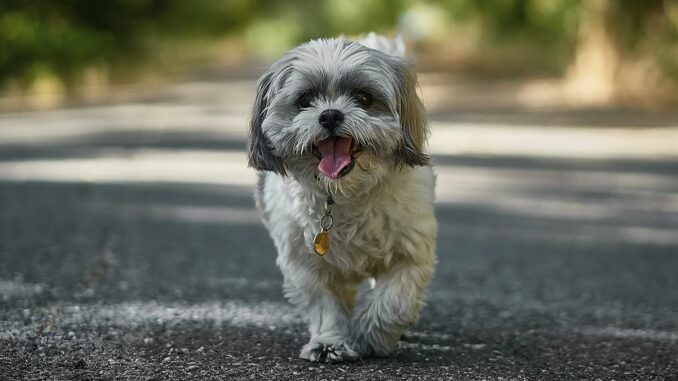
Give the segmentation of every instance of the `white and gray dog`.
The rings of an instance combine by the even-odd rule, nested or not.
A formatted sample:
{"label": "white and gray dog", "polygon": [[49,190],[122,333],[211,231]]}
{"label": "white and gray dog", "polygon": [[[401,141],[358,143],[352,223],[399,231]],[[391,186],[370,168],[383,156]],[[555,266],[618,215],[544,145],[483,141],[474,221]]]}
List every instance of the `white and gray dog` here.
{"label": "white and gray dog", "polygon": [[424,108],[417,94],[416,73],[402,57],[402,41],[371,35],[365,40],[356,43],[343,38],[313,40],[289,51],[260,78],[250,124],[248,151],[249,164],[260,172],[256,200],[278,252],[277,263],[284,276],[284,291],[287,298],[300,307],[309,322],[310,340],[302,349],[300,358],[325,362],[351,361],[371,355],[385,355],[393,350],[405,328],[415,321],[423,305],[424,292],[434,270],[437,225],[433,207],[435,179],[429,158],[423,151],[429,133]]}

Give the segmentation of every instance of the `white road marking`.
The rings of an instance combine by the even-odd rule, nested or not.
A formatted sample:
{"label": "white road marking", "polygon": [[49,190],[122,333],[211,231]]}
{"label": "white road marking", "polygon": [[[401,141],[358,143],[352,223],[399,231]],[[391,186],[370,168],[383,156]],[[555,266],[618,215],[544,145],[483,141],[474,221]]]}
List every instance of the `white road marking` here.
{"label": "white road marking", "polygon": [[18,320],[0,321],[0,339],[12,339],[34,334],[44,322],[56,319],[61,327],[81,327],[85,325],[95,328],[105,326],[131,328],[155,324],[174,325],[185,322],[200,322],[212,324],[216,326],[225,325],[236,327],[252,326],[272,330],[285,326],[301,323],[302,319],[289,304],[282,302],[263,302],[252,304],[235,301],[227,302],[209,302],[198,304],[143,302],[130,302],[118,304],[85,306],[73,305],[55,305],[40,310],[40,314],[27,325]]}
{"label": "white road marking", "polygon": [[630,338],[634,338],[658,341],[672,341],[670,342],[678,341],[678,332],[666,331],[661,331],[649,329],[629,329],[610,327],[591,327],[580,330],[580,332],[586,335],[606,337],[623,338],[625,339]]}

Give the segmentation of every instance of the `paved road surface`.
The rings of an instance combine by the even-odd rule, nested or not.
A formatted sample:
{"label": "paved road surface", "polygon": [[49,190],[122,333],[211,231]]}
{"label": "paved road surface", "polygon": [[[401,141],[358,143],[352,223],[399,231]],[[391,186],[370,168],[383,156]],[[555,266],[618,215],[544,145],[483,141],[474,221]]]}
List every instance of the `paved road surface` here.
{"label": "paved road surface", "polygon": [[[392,356],[348,365],[311,364],[296,357],[307,336],[300,317],[281,297],[281,276],[274,264],[275,252],[254,208],[251,193],[254,175],[244,167],[245,119],[253,85],[251,79],[184,83],[165,90],[155,99],[82,108],[0,115],[0,380],[311,379],[414,379],[497,380],[604,379],[678,380],[678,119],[674,116],[645,116],[627,112],[568,111],[550,106],[535,108],[508,96],[515,92],[502,86],[455,88],[435,80],[423,81],[435,129],[431,146],[438,173],[439,265],[421,318]],[[493,104],[454,103],[473,91],[508,94]]]}

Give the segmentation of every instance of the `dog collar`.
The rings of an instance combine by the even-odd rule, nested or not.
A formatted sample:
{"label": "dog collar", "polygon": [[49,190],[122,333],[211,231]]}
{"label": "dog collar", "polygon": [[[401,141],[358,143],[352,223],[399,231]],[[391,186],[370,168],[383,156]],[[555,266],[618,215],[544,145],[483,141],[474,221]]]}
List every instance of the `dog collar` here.
{"label": "dog collar", "polygon": [[331,213],[331,208],[334,203],[334,201],[331,195],[328,195],[325,205],[324,213],[320,219],[319,223],[321,230],[318,234],[316,234],[313,240],[313,248],[315,253],[319,256],[323,256],[329,252],[330,246],[330,242],[329,231],[332,226],[333,222],[333,217]]}

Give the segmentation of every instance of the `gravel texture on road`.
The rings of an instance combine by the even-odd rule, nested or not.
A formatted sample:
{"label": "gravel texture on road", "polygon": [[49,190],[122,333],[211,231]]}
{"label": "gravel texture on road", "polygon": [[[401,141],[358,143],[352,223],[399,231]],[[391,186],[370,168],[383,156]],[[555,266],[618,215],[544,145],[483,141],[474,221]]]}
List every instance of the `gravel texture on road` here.
{"label": "gravel texture on road", "polygon": [[[474,155],[470,141],[460,150],[446,154],[438,141],[434,161],[439,172],[436,211],[439,220],[438,265],[420,320],[410,329],[391,357],[366,359],[354,364],[314,364],[297,358],[301,346],[309,339],[302,318],[284,299],[273,246],[255,210],[251,194],[254,178],[244,163],[244,121],[253,83],[198,83],[180,85],[174,94],[141,104],[124,104],[0,116],[0,380],[386,380],[397,379],[420,380],[678,380],[678,158],[648,156],[644,150],[632,158],[606,157],[566,157],[548,158],[501,149],[497,155]],[[464,125],[478,123],[477,136],[484,136],[482,112],[444,113],[432,111],[434,132],[454,127],[456,115],[465,114]],[[572,115],[563,126],[583,136],[588,115]],[[519,129],[526,113],[511,112],[496,129]],[[544,125],[537,144],[548,144],[548,115],[530,116],[532,126]],[[671,118],[637,130],[677,130],[677,119]],[[615,126],[599,126],[605,115],[596,115],[594,129],[598,140]]]}

